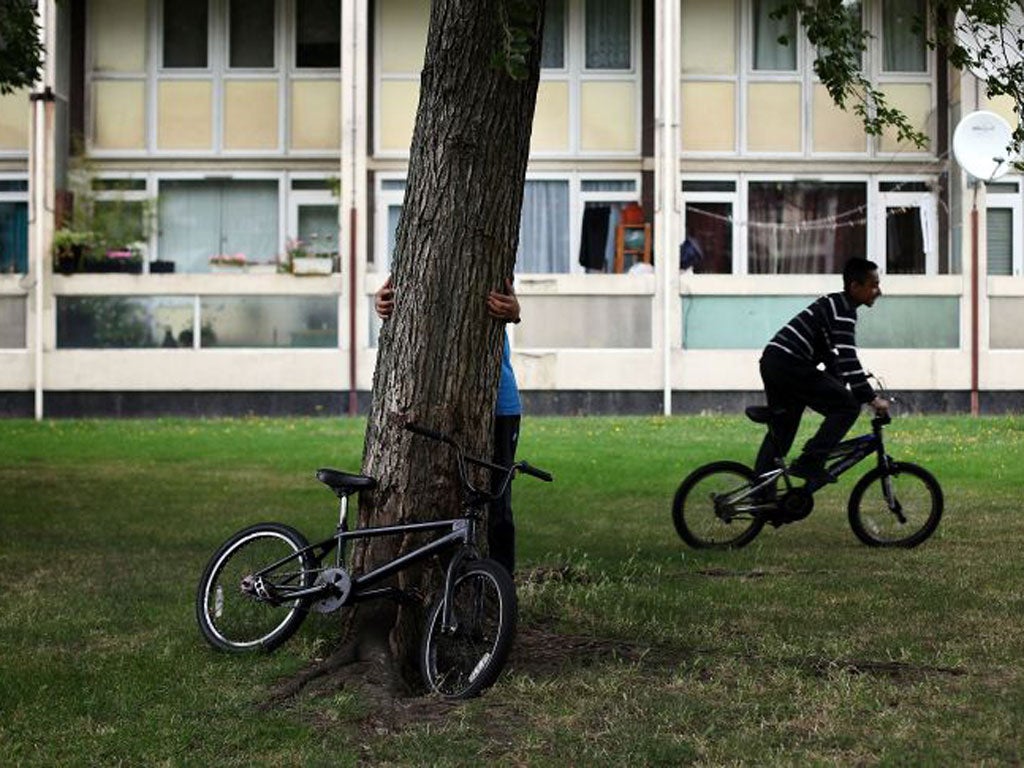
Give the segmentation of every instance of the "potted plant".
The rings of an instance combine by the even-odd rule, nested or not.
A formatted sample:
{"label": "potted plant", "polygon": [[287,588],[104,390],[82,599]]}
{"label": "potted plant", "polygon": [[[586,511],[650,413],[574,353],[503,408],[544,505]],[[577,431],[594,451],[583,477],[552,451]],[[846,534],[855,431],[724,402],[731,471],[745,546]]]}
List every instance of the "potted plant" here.
{"label": "potted plant", "polygon": [[62,274],[69,274],[81,270],[86,257],[90,253],[95,241],[95,236],[93,232],[76,230],[68,228],[62,228],[55,231],[53,238],[52,248],[55,269]]}
{"label": "potted plant", "polygon": [[210,272],[236,272],[243,271],[248,263],[245,254],[240,252],[232,254],[214,254],[209,258]]}
{"label": "potted plant", "polygon": [[[287,259],[293,275],[330,275],[333,271],[333,254],[312,252],[308,243],[300,239],[296,238],[287,241],[286,248]],[[313,234],[310,240],[314,240],[317,236]]]}

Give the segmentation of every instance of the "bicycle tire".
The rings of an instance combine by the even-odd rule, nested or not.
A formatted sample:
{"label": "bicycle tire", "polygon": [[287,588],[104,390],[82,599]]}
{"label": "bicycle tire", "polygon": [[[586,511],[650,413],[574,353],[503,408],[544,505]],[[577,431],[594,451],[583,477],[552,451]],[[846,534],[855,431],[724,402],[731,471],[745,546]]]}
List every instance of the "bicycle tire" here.
{"label": "bicycle tire", "polygon": [[199,583],[196,599],[196,613],[198,625],[205,640],[219,650],[235,653],[272,650],[293,635],[307,615],[309,601],[302,599],[276,601],[259,597],[242,589],[242,580],[278,561],[285,561],[264,577],[271,593],[291,588],[303,588],[313,585],[316,562],[312,555],[301,552],[309,545],[304,536],[291,526],[275,523],[261,523],[246,528],[231,536],[215,553],[206,566]]}
{"label": "bicycle tire", "polygon": [[[892,462],[888,471],[876,466],[868,472],[857,482],[851,493],[848,506],[849,523],[856,537],[867,546],[912,548],[927,540],[935,531],[941,519],[944,503],[941,487],[936,479],[926,470],[915,464],[903,462]],[[883,482],[888,480],[905,519],[901,522],[886,500]]]}
{"label": "bicycle tire", "polygon": [[713,498],[740,489],[755,481],[756,475],[753,470],[740,463],[731,461],[719,461],[702,466],[690,473],[682,482],[677,490],[673,501],[672,516],[677,533],[689,546],[699,549],[726,549],[743,547],[758,535],[766,522],[762,514],[739,511],[725,517]]}
{"label": "bicycle tire", "polygon": [[453,630],[443,628],[444,588],[440,593],[428,613],[420,651],[420,665],[423,678],[429,689],[448,699],[464,699],[476,696],[495,682],[503,668],[509,654],[516,628],[517,604],[513,580],[504,567],[492,560],[467,560],[454,577],[450,596],[452,613]]}

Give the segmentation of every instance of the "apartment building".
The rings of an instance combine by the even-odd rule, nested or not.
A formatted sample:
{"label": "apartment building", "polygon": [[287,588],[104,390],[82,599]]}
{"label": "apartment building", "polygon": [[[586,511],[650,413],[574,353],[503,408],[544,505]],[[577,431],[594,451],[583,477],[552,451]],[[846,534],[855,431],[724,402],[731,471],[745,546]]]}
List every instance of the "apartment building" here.
{"label": "apartment building", "polygon": [[[867,136],[855,115],[836,108],[812,72],[813,48],[758,0],[548,0],[541,78],[524,199],[516,281],[524,322],[510,329],[514,364],[529,412],[667,413],[730,408],[759,399],[758,352],[776,328],[816,295],[839,289],[844,259],[863,254],[880,264],[885,297],[860,317],[861,359],[918,408],[933,410],[1019,411],[1024,400],[1024,295],[1021,179],[1012,173],[986,185],[969,178],[950,155],[950,136],[963,115],[984,108],[1015,120],[1008,102],[987,99],[982,82],[948,67],[909,21],[925,14],[925,0],[864,0],[847,4],[873,36],[864,64],[871,78],[930,138],[923,150],[888,135]],[[365,412],[375,360],[378,325],[371,298],[386,276],[401,211],[430,0],[53,0],[39,3],[49,55],[43,80],[31,91],[0,97],[0,412],[10,416]]]}

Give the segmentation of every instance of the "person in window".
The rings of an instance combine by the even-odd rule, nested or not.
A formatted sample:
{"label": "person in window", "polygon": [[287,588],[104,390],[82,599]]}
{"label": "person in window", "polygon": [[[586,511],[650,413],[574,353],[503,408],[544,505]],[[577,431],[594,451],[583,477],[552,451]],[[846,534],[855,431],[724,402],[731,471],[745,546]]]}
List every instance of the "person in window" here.
{"label": "person in window", "polygon": [[[877,265],[863,258],[853,257],[845,264],[843,272],[843,291],[820,297],[783,326],[767,344],[760,360],[760,370],[769,407],[785,409],[785,414],[774,419],[772,425],[778,451],[785,456],[794,441],[805,408],[809,407],[825,416],[822,424],[789,469],[793,474],[819,486],[836,480],[825,468],[827,457],[857,419],[862,404],[868,403],[879,413],[888,412],[889,402],[875,393],[858,358],[855,340],[857,308],[862,305],[870,307],[881,294]],[[776,448],[766,436],[757,456],[754,470],[759,474],[773,469]]]}
{"label": "person in window", "polygon": [[[493,448],[492,463],[507,467],[514,463],[518,440],[521,417],[521,402],[515,377],[510,360],[510,348],[507,333],[503,333],[501,364],[494,421]],[[491,503],[488,516],[488,555],[507,569],[510,575],[514,573],[515,561],[515,530],[512,511],[510,483],[501,497]],[[490,291],[486,299],[489,314],[495,320],[503,324],[520,322],[520,308],[511,280],[506,278],[504,292]],[[378,316],[385,320],[392,315],[394,307],[394,291],[390,275],[375,295],[374,306]],[[496,492],[500,478],[492,476],[492,492]]]}

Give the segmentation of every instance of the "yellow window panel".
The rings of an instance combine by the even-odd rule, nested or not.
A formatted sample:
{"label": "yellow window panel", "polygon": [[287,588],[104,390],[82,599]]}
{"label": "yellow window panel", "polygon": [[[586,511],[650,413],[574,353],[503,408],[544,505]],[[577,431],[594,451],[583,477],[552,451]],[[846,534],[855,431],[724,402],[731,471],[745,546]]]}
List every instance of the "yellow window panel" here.
{"label": "yellow window panel", "polygon": [[224,147],[228,150],[273,150],[279,146],[278,125],[278,81],[241,80],[225,82],[224,113]]}
{"label": "yellow window panel", "polygon": [[160,150],[195,150],[212,149],[212,82],[204,80],[164,80],[158,84],[158,100],[157,143]]}
{"label": "yellow window panel", "polygon": [[568,84],[564,81],[540,82],[538,93],[531,138],[531,152],[569,151],[569,93]]}
{"label": "yellow window panel", "polygon": [[[914,127],[930,136],[932,132],[930,124],[932,106],[931,87],[927,84],[885,84],[882,89],[892,107],[902,110],[907,116]],[[928,152],[930,147],[918,148],[910,142],[898,142],[895,131],[886,130],[881,137],[880,148],[881,152]]]}
{"label": "yellow window panel", "polygon": [[637,112],[636,85],[631,82],[589,81],[581,84],[581,106],[580,115],[581,129],[580,146],[583,151],[609,151],[638,152],[637,129]]}
{"label": "yellow window panel", "polygon": [[867,140],[862,120],[851,110],[844,111],[835,104],[823,85],[816,84],[814,88],[813,119],[813,151],[824,153],[859,152],[864,154],[867,150]]}
{"label": "yellow window panel", "polygon": [[1003,117],[1012,128],[1018,124],[1019,118],[1013,109],[1014,101],[1012,97],[1008,95],[1001,95],[994,97],[986,97],[984,105],[984,109],[991,111]]}
{"label": "yellow window panel", "polygon": [[135,0],[90,0],[87,7],[91,68],[98,72],[144,72],[146,68],[146,34],[147,30],[146,3]]}
{"label": "yellow window panel", "polygon": [[429,22],[430,0],[380,0],[377,4],[380,10],[381,47],[380,56],[381,72],[389,74],[399,74],[418,73],[422,70]]}
{"label": "yellow window panel", "polygon": [[719,0],[681,0],[681,69],[684,74],[734,74],[736,70],[736,35],[735,7],[733,3]]}
{"label": "yellow window panel", "polygon": [[379,150],[384,151],[409,151],[414,126],[419,94],[419,81],[383,81],[380,87],[380,103],[378,108],[379,130]]}
{"label": "yellow window panel", "polygon": [[322,150],[336,152],[340,150],[340,83],[335,80],[293,80],[291,84],[291,111],[290,120],[291,148],[299,150]]}
{"label": "yellow window panel", "polygon": [[98,150],[146,150],[146,133],[145,82],[124,80],[100,81],[92,83],[92,144]]}
{"label": "yellow window panel", "polygon": [[0,95],[0,151],[10,151],[27,152],[29,148],[31,104],[28,97],[29,92],[26,88],[6,95]]}
{"label": "yellow window panel", "polygon": [[748,87],[747,114],[747,150],[751,152],[797,152],[801,150],[801,85],[797,83],[751,83]]}
{"label": "yellow window panel", "polygon": [[681,132],[681,149],[685,151],[726,152],[736,152],[735,111],[735,84],[727,82],[688,82],[681,85],[681,113],[682,117]]}

